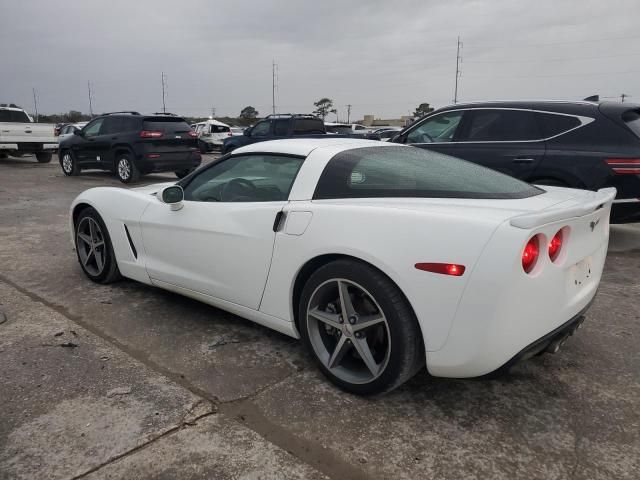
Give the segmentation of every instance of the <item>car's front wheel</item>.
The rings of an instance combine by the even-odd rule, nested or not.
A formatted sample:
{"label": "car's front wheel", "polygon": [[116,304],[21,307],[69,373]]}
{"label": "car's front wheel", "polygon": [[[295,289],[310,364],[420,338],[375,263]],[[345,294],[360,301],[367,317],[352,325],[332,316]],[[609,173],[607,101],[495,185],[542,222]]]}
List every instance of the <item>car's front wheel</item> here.
{"label": "car's front wheel", "polygon": [[299,326],[304,341],[324,374],[334,383],[343,389],[356,394],[375,394],[389,391],[403,384],[424,366],[424,349],[419,325],[407,300],[397,286],[385,275],[373,267],[357,261],[344,259],[332,262],[318,269],[309,279],[303,289],[299,309]]}
{"label": "car's front wheel", "polygon": [[80,174],[80,168],[78,167],[76,159],[70,151],[63,151],[61,155],[60,162],[63,173],[68,176],[74,176]]}
{"label": "car's front wheel", "polygon": [[121,182],[126,183],[132,183],[138,181],[140,176],[140,172],[135,164],[132,160],[130,154],[122,153],[117,155],[115,163],[116,169],[116,175]]}
{"label": "car's front wheel", "polygon": [[110,237],[102,218],[94,208],[88,207],[81,212],[76,221],[75,228],[75,240],[77,256],[82,269],[87,277],[95,282],[104,284],[112,282],[120,278],[120,275]]}
{"label": "car's front wheel", "polygon": [[40,163],[50,163],[52,159],[52,152],[38,152],[34,155],[36,155],[36,160]]}

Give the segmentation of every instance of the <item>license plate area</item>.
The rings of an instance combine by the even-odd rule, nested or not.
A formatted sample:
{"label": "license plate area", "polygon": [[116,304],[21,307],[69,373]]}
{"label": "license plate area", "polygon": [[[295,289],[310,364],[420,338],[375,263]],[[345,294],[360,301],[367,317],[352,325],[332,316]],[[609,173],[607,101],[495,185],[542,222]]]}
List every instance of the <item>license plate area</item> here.
{"label": "license plate area", "polygon": [[588,257],[570,267],[569,272],[569,288],[578,289],[589,283],[593,276],[592,265],[592,261],[591,257]]}

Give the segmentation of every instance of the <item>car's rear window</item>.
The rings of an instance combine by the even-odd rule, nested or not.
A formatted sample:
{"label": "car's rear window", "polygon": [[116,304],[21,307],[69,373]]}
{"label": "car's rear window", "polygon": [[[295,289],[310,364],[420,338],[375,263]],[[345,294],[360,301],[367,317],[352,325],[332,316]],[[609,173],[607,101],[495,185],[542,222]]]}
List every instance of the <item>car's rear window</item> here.
{"label": "car's rear window", "polygon": [[321,134],[325,133],[324,123],[320,119],[308,118],[298,118],[293,121],[293,135],[312,134]]}
{"label": "car's rear window", "polygon": [[172,132],[188,132],[191,128],[189,124],[181,118],[169,117],[165,118],[163,117],[145,118],[143,128],[145,130]]}
{"label": "car's rear window", "polygon": [[453,198],[502,199],[524,198],[544,193],[541,189],[499,172],[459,159],[427,150],[400,146],[387,146],[383,147],[366,147],[343,151],[332,158],[326,166],[320,178],[313,199],[396,197]]}
{"label": "car's rear window", "polygon": [[630,110],[623,113],[622,118],[628,127],[640,138],[640,111],[636,110]]}
{"label": "car's rear window", "polygon": [[549,138],[561,134],[582,125],[580,119],[574,116],[562,115],[551,113],[547,113],[537,112],[536,114],[542,133],[545,138]]}

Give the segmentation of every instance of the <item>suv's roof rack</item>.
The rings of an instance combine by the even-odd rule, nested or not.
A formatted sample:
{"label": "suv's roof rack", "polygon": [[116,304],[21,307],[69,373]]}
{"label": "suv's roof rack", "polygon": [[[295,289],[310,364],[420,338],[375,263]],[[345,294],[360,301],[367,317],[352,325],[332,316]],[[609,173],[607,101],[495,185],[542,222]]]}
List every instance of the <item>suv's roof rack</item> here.
{"label": "suv's roof rack", "polygon": [[307,118],[319,118],[312,114],[299,114],[284,113],[280,114],[271,114],[266,116],[265,118],[276,118],[286,117]]}
{"label": "suv's roof rack", "polygon": [[140,113],[136,111],[116,111],[114,112],[110,112],[102,114],[105,115],[124,114],[139,115],[140,115]]}
{"label": "suv's roof rack", "polygon": [[0,107],[11,108],[15,108],[20,109],[23,108],[18,105],[13,103],[8,104],[4,103],[3,103],[1,105],[0,103]]}
{"label": "suv's roof rack", "polygon": [[177,116],[176,114],[168,112],[153,112],[153,115],[160,115],[173,116]]}

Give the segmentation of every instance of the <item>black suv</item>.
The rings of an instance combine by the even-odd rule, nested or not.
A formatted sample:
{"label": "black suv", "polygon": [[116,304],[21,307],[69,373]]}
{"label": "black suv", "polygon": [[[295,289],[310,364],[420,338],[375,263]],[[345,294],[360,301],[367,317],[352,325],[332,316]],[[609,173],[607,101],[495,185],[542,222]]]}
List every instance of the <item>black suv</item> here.
{"label": "black suv", "polygon": [[612,211],[612,223],[640,222],[640,105],[607,102],[601,103],[588,102],[510,101],[452,105],[432,112],[399,133],[392,141],[433,150],[480,164],[532,183],[594,190],[614,185],[618,192]]}
{"label": "black suv", "polygon": [[[323,137],[327,134],[323,120],[315,116],[306,114],[272,114],[257,122],[253,127],[245,129],[243,135],[229,137],[224,140],[221,149],[222,154],[228,153],[239,147],[258,142],[295,137]],[[334,134],[331,138],[335,138]]]}
{"label": "black suv", "polygon": [[113,171],[124,184],[137,181],[140,175],[155,172],[173,171],[181,179],[201,164],[201,155],[197,147],[197,136],[184,119],[170,114],[141,115],[137,112],[115,112],[95,118],[80,130],[75,130],[74,135],[61,141],[58,154],[63,172],[70,176],[79,174],[82,169],[99,169]]}

